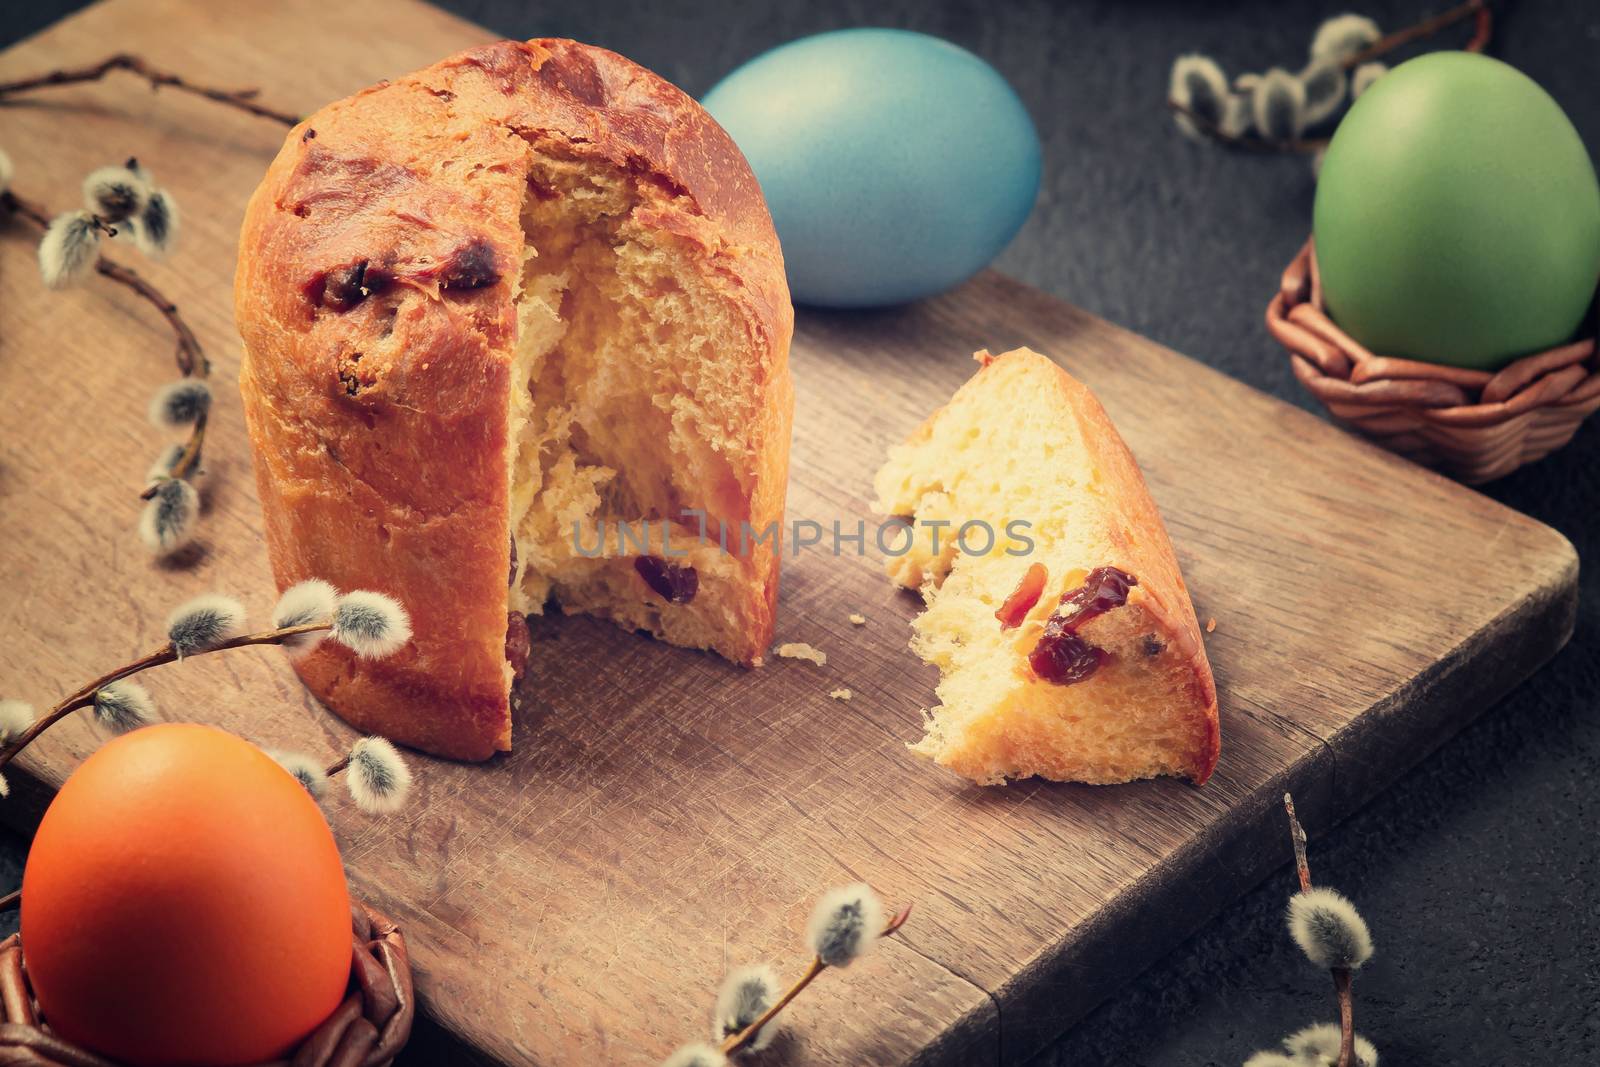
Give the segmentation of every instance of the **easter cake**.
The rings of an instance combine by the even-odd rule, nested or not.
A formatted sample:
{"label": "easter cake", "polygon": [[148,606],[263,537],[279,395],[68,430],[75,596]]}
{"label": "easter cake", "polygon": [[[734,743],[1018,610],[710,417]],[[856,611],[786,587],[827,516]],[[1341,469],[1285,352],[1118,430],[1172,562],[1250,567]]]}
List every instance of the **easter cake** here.
{"label": "easter cake", "polygon": [[1220,741],[1215,688],[1196,618],[1170,542],[1137,464],[1094,395],[1051,361],[1025,348],[994,357],[979,352],[982,368],[946,404],[894,450],[874,481],[880,511],[912,519],[912,528],[887,564],[895,582],[923,592],[927,609],[914,621],[913,649],[940,669],[939,706],[927,712],[926,736],[913,750],[983,785],[1034,775],[1056,780],[1109,784],[1168,774],[1205,782],[1217,762]]}
{"label": "easter cake", "polygon": [[793,398],[787,359],[793,321],[779,246],[759,188],[738,148],[698,104],[656,75],[613,53],[562,39],[487,44],[324,108],[294,129],[247,207],[234,294],[244,350],[240,379],[272,565],[280,588],[312,576],[392,594],[410,610],[415,639],[394,659],[361,662],[328,642],[296,663],[312,692],[352,724],[440,755],[477,760],[510,747],[509,693],[517,659],[528,649],[523,617],[552,603],[747,664],[759,664],[771,639],[780,557],[766,530],[783,515]]}

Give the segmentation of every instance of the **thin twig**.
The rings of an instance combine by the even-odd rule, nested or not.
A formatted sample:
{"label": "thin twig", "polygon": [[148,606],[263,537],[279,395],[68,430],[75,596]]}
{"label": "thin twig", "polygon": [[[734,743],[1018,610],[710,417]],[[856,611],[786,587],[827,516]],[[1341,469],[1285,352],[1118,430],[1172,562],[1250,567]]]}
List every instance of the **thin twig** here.
{"label": "thin twig", "polygon": [[1340,1012],[1340,1025],[1341,1035],[1338,1067],[1350,1067],[1354,1060],[1354,1038],[1353,1015],[1352,972],[1346,968],[1334,968],[1332,973],[1336,996]]}
{"label": "thin twig", "polygon": [[1487,44],[1488,35],[1484,28],[1490,15],[1485,0],[1468,0],[1454,8],[1382,37],[1367,48],[1343,59],[1342,65],[1345,70],[1351,70],[1365,62],[1378,58],[1404,46],[1437,33],[1469,17],[1479,15],[1478,31],[1468,43],[1466,50],[1479,51]]}
{"label": "thin twig", "polygon": [[1307,854],[1307,840],[1305,832],[1297,817],[1291,794],[1286,792],[1283,798],[1284,805],[1288,816],[1297,872],[1302,892],[1310,891],[1311,885]]}
{"label": "thin twig", "polygon": [[175,361],[181,375],[185,377],[208,377],[211,368],[193,331],[180,315],[177,306],[152,285],[130,268],[101,256],[96,259],[95,270],[102,276],[126,286],[157,308],[166,319],[174,332],[177,342]]}
{"label": "thin twig", "polygon": [[[1347,71],[1411,43],[1439,32],[1469,17],[1476,16],[1474,35],[1462,47],[1465,52],[1483,52],[1492,37],[1492,14],[1486,0],[1467,0],[1454,8],[1383,37],[1367,48],[1343,59],[1340,66]],[[1313,154],[1327,147],[1329,138],[1300,138],[1287,142],[1274,141],[1252,135],[1237,135],[1224,131],[1217,123],[1170,98],[1166,104],[1171,111],[1186,118],[1197,129],[1211,139],[1229,148],[1265,154]]]}
{"label": "thin twig", "polygon": [[[1333,968],[1331,972],[1340,1014],[1341,1049],[1337,1067],[1352,1067],[1354,1051],[1352,973],[1348,968]],[[1306,834],[1297,817],[1291,793],[1285,792],[1283,802],[1287,813],[1301,892],[1309,892],[1312,886],[1307,857]]]}
{"label": "thin twig", "polygon": [[300,121],[298,117],[255,102],[257,89],[226,90],[199,84],[167,71],[152,66],[140,56],[120,52],[88,66],[52,70],[44,74],[0,83],[0,100],[39,89],[98,81],[114,70],[125,70],[146,80],[153,90],[168,87],[212,100],[292,127]]}
{"label": "thin twig", "polygon": [[147,501],[155,497],[163,482],[178,479],[186,479],[197,470],[200,462],[209,415],[202,413],[196,418],[189,437],[165,478],[157,478],[141,492],[140,499]]}
{"label": "thin twig", "polygon": [[819,975],[828,967],[818,957],[814,957],[804,974],[750,1026],[724,1041],[720,1049],[725,1056],[731,1056],[744,1047],[755,1035],[793,1000]]}
{"label": "thin twig", "polygon": [[50,216],[39,206],[16,195],[9,191],[0,192],[0,208],[9,214],[25,218],[37,225],[41,229],[47,229],[50,223]]}
{"label": "thin twig", "polygon": [[1487,47],[1492,37],[1493,29],[1493,16],[1490,8],[1485,4],[1477,12],[1476,16],[1474,34],[1463,47],[1463,51],[1475,53],[1482,53]]}
{"label": "thin twig", "polygon": [[[170,641],[155,650],[84,685],[53,707],[0,752],[0,769],[4,768],[19,753],[46,730],[72,712],[92,704],[98,691],[111,684],[153,667],[174,662],[182,657]],[[330,621],[286,627],[240,636],[211,647],[187,654],[189,658],[202,655],[250,646],[282,644],[286,639],[305,634],[331,630]]]}
{"label": "thin twig", "polygon": [[347,754],[334,761],[324,770],[325,776],[332,777],[342,772],[348,768],[351,761],[349,755]]}
{"label": "thin twig", "polygon": [[[175,334],[177,342],[175,361],[182,376],[206,377],[209,373],[210,365],[193,330],[182,317],[174,303],[135,271],[100,255],[95,261],[95,270],[102,276],[126,287],[155,307],[165,318]],[[0,194],[0,211],[29,220],[42,230],[47,229],[51,221],[49,212],[39,205],[8,191]]]}
{"label": "thin twig", "polygon": [[[724,1040],[720,1048],[723,1055],[731,1057],[749,1044],[759,1032],[829,966],[818,957],[814,957],[806,971],[785,993],[759,1017],[747,1027]],[[908,905],[891,919],[879,936],[884,937],[892,936],[903,926],[910,916],[912,906]]]}

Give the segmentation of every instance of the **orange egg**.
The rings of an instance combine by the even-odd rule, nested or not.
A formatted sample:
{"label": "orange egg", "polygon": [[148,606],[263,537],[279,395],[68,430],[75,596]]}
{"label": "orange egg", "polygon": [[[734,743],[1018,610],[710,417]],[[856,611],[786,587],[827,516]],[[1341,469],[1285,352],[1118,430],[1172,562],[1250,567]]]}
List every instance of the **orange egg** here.
{"label": "orange egg", "polygon": [[163,724],[140,729],[105,744],[74,772],[48,809],[35,837],[25,868],[20,922],[26,964],[45,1022],[64,1038],[118,1060],[143,1067],[239,1065],[281,1057],[333,1012],[342,999],[350,972],[352,935],[346,882],[336,844],[320,809],[300,784],[262,751],[230,733],[196,724]]}

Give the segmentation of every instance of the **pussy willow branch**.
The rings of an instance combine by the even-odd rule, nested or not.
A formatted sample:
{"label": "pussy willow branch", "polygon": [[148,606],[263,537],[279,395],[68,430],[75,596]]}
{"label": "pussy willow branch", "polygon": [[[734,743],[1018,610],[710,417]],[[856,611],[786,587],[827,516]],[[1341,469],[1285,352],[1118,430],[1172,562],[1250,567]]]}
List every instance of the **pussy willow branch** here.
{"label": "pussy willow branch", "polygon": [[[100,255],[96,260],[95,269],[102,276],[126,287],[157,309],[167,321],[175,335],[177,343],[175,361],[181,375],[204,377],[209,374],[210,365],[194,332],[182,317],[174,303],[135,271]],[[10,191],[0,193],[0,217],[7,213],[28,220],[41,230],[48,229],[52,216],[45,208]]]}
{"label": "pussy willow branch", "polygon": [[[1339,1009],[1341,1040],[1337,1067],[1350,1067],[1354,1059],[1354,1041],[1352,975],[1348,968],[1333,968],[1331,972]],[[1306,849],[1306,835],[1297,817],[1291,793],[1285,793],[1283,800],[1288,819],[1301,892],[1308,892],[1312,887]]]}
{"label": "pussy willow branch", "polygon": [[[119,52],[86,67],[59,68],[40,75],[0,83],[0,105],[12,97],[43,88],[100,81],[113,70],[123,70],[145,79],[153,90],[168,87],[208,99],[291,127],[298,123],[298,117],[255,102],[256,89],[227,90],[203,85],[151,65],[139,56]],[[171,300],[131,269],[99,255],[94,268],[102,276],[122,284],[156,307],[167,320],[177,338],[176,362],[182,377],[207,377],[211,368],[196,336]],[[170,473],[174,478],[185,478],[198,467],[207,425],[204,415],[195,421],[189,438]],[[7,191],[0,194],[0,210],[26,218],[44,229],[51,223],[49,213]],[[141,494],[141,499],[150,500],[158,486],[149,486]]]}
{"label": "pussy willow branch", "polygon": [[[175,363],[182,377],[208,377],[210,364],[194,332],[184,319],[175,304],[134,270],[101,255],[96,258],[95,269],[98,274],[127,288],[153,306],[163,315],[176,337]],[[42,230],[49,228],[51,217],[44,208],[9,191],[0,192],[0,221],[8,214],[28,220]],[[170,472],[174,478],[185,478],[198,467],[206,429],[206,418],[202,415],[195,423],[182,453]],[[149,500],[157,487],[152,485],[141,493],[141,499]]]}
{"label": "pussy willow branch", "polygon": [[[720,1048],[723,1055],[731,1057],[753,1041],[756,1035],[829,966],[815,956],[806,971],[784,994],[759,1017],[743,1030],[725,1039]],[[891,919],[879,936],[884,937],[892,936],[906,923],[913,906],[908,905]]]}
{"label": "pussy willow branch", "polygon": [[[147,80],[153,90],[168,87],[208,99],[292,127],[298,123],[298,117],[255,102],[256,89],[225,90],[199,84],[151,65],[139,56],[119,52],[86,67],[56,69],[44,74],[0,83],[0,104],[12,97],[43,88],[100,81],[113,70],[125,70]],[[126,286],[159,309],[177,336],[176,362],[182,377],[208,377],[211,368],[196,336],[179,313],[176,305],[131,269],[99,255],[94,268],[102,276]],[[180,456],[170,472],[174,478],[185,478],[198,467],[207,423],[203,415],[196,422]],[[49,213],[9,192],[0,193],[0,210],[29,219],[42,229],[49,227]],[[158,486],[148,486],[141,494],[143,501],[152,498]]]}
{"label": "pussy willow branch", "polygon": [[[93,704],[96,693],[106,686],[154,667],[177,661],[181,656],[170,641],[157,649],[86,684],[59,702],[0,752],[0,770],[9,764],[13,758],[48,729],[72,712]],[[190,653],[187,658],[250,646],[282,644],[286,639],[305,634],[331,630],[331,623],[323,622],[286,627],[240,636],[206,649]]]}
{"label": "pussy willow branch", "polygon": [[[1413,42],[1428,37],[1469,17],[1476,16],[1476,27],[1473,35],[1463,46],[1463,51],[1482,52],[1491,40],[1493,20],[1487,0],[1468,0],[1457,7],[1382,37],[1371,46],[1342,60],[1340,65],[1347,71]],[[1213,140],[1225,146],[1246,151],[1271,154],[1313,154],[1328,146],[1328,138],[1299,139],[1285,142],[1272,141],[1253,135],[1243,136],[1226,133],[1218,125],[1170,98],[1167,102],[1168,109],[1185,117],[1201,132]]]}
{"label": "pussy willow branch", "polygon": [[298,117],[255,102],[256,89],[226,90],[199,84],[167,71],[154,67],[137,55],[118,53],[93,64],[81,67],[56,69],[40,75],[0,83],[0,102],[17,95],[45,88],[99,81],[115,70],[127,71],[147,81],[153,90],[168,87],[240,109],[251,114],[291,126],[298,124]]}

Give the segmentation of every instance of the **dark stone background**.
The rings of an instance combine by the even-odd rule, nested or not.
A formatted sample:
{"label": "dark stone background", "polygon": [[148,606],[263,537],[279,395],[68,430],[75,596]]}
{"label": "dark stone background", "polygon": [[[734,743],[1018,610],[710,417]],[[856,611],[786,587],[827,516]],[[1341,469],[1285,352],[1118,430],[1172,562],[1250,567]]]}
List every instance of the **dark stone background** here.
{"label": "dark stone background", "polygon": [[[899,25],[944,36],[982,55],[1010,77],[1033,114],[1045,144],[1045,185],[1032,219],[997,264],[1025,280],[1299,405],[1310,406],[1261,322],[1265,302],[1309,227],[1313,180],[1305,160],[1230,154],[1180,138],[1162,108],[1169,64],[1182,51],[1204,50],[1231,72],[1298,65],[1320,19],[1355,7],[1392,30],[1448,6],[1450,0],[1198,3],[1164,2],[952,3],[728,0],[691,6],[661,2],[524,3],[517,0],[453,0],[445,5],[508,36],[565,35],[614,48],[699,95],[741,61],[795,36],[852,25]],[[1600,846],[1595,837],[1600,724],[1593,707],[1600,682],[1600,580],[1587,565],[1576,637],[1553,664],[1312,848],[1313,870],[1356,900],[1370,921],[1380,951],[1357,984],[1357,1018],[1388,1064],[1593,1064],[1600,1060]],[[1279,920],[1293,877],[1285,868],[1108,1001],[1042,1057],[1042,1064],[1235,1065],[1292,1029],[1332,1017],[1329,981],[1297,956]],[[1592,66],[1600,40],[1600,3],[1527,0],[1502,10],[1491,51],[1531,74],[1565,107],[1592,149],[1600,144],[1600,104]],[[1600,551],[1600,527],[1591,521],[1600,484],[1600,423],[1592,419],[1566,451],[1488,488],[1489,494],[1562,530],[1588,565]],[[69,0],[4,0],[0,45],[8,44],[80,5]],[[0,842],[0,886],[16,885],[25,842]],[[1384,590],[1353,590],[1382,612]],[[1459,26],[1439,40],[1454,46],[1467,36]]]}

